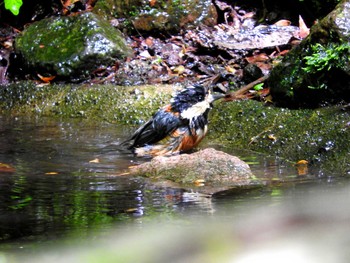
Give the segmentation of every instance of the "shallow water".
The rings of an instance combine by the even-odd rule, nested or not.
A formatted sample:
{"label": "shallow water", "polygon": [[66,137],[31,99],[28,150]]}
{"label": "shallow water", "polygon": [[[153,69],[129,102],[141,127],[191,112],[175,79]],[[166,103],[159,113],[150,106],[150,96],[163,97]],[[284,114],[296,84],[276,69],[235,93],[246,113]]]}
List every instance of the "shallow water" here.
{"label": "shallow water", "polygon": [[[240,217],[244,212],[244,207],[255,200],[265,199],[272,205],[278,205],[280,198],[301,198],[317,185],[325,189],[344,184],[345,179],[335,178],[330,175],[324,175],[316,170],[302,176],[298,175],[295,167],[291,164],[278,159],[242,151],[234,151],[218,146],[216,148],[231,152],[249,163],[254,174],[265,181],[266,187],[223,194],[211,198],[181,189],[173,188],[161,182],[151,182],[143,178],[122,175],[129,166],[146,160],[135,158],[129,153],[119,149],[118,144],[127,137],[131,129],[113,124],[87,122],[79,119],[64,121],[43,118],[37,119],[13,118],[0,117],[0,163],[7,164],[15,168],[14,172],[0,172],[0,249],[11,252],[30,250],[33,246],[62,237],[84,238],[97,232],[106,234],[112,229],[124,228],[131,224],[141,226],[146,222],[156,221],[189,220],[209,217],[233,220],[232,216]],[[208,142],[204,142],[200,147],[214,147]]]}

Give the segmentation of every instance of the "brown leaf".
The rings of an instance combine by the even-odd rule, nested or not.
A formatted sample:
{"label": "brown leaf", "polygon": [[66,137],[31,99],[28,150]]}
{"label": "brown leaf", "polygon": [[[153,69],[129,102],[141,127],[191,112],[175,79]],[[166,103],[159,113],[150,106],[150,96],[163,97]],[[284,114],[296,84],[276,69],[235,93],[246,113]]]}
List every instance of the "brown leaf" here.
{"label": "brown leaf", "polygon": [[225,66],[226,71],[230,73],[235,73],[236,71],[236,69],[232,67],[231,68],[228,64],[227,66]]}
{"label": "brown leaf", "polygon": [[306,25],[304,21],[300,15],[299,16],[299,28],[300,30],[299,35],[301,39],[303,39],[307,37],[309,35],[310,31],[310,30]]}
{"label": "brown leaf", "polygon": [[204,186],[205,184],[205,180],[203,179],[198,179],[194,181],[194,184],[197,186]]}
{"label": "brown leaf", "polygon": [[264,62],[269,60],[270,59],[268,55],[264,53],[260,53],[249,57],[245,57],[245,58],[247,61],[249,63]]}
{"label": "brown leaf", "polygon": [[277,139],[275,135],[273,134],[269,134],[268,136],[268,140],[269,139],[272,141],[276,141]]}
{"label": "brown leaf", "polygon": [[308,162],[307,160],[300,160],[295,164],[298,165],[305,165],[306,164],[307,166]]}
{"label": "brown leaf", "polygon": [[46,172],[45,175],[58,175],[58,172]]}
{"label": "brown leaf", "polygon": [[8,164],[2,163],[0,163],[0,173],[11,173],[15,172],[15,168]]}
{"label": "brown leaf", "polygon": [[41,80],[45,83],[49,83],[54,79],[55,79],[56,76],[50,76],[46,77],[39,74],[36,75],[41,79],[39,80]]}
{"label": "brown leaf", "polygon": [[280,20],[275,23],[274,24],[274,25],[279,26],[289,26],[291,23],[291,21],[283,19],[281,20]]}
{"label": "brown leaf", "polygon": [[300,160],[295,164],[298,174],[299,175],[304,175],[308,174],[308,161],[306,160]]}
{"label": "brown leaf", "polygon": [[173,69],[173,73],[174,72],[179,75],[180,75],[184,73],[186,69],[183,65],[180,65],[176,67]]}
{"label": "brown leaf", "polygon": [[154,0],[149,0],[150,6],[153,7],[156,3],[158,1]]}
{"label": "brown leaf", "polygon": [[145,39],[144,42],[148,47],[152,47],[154,44],[154,39],[151,37],[149,37]]}

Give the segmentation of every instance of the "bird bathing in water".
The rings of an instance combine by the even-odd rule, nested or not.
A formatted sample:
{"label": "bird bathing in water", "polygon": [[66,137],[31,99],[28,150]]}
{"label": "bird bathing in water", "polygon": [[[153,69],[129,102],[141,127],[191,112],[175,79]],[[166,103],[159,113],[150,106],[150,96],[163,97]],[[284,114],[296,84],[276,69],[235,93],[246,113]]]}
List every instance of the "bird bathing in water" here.
{"label": "bird bathing in water", "polygon": [[150,120],[137,129],[131,137],[126,141],[121,144],[126,145],[128,149],[133,151],[136,156],[152,156],[171,155],[189,151],[198,145],[206,135],[208,128],[208,114],[213,105],[212,103],[216,100],[224,97],[224,94],[212,94],[211,90],[200,85],[194,85],[185,88],[177,92],[170,101],[170,103],[157,111]]}

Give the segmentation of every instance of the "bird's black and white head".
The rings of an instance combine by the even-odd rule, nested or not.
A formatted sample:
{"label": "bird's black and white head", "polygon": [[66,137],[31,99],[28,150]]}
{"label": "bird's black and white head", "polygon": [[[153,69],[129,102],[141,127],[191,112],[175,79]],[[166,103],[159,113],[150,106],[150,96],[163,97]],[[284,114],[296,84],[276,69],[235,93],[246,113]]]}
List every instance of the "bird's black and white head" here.
{"label": "bird's black and white head", "polygon": [[208,113],[211,108],[214,101],[223,97],[223,94],[219,94],[215,95],[208,89],[200,85],[193,85],[186,88],[180,91],[172,98],[171,103],[171,107],[172,111],[180,113],[180,116],[185,119],[189,119],[190,120],[199,116],[203,116],[206,118]]}

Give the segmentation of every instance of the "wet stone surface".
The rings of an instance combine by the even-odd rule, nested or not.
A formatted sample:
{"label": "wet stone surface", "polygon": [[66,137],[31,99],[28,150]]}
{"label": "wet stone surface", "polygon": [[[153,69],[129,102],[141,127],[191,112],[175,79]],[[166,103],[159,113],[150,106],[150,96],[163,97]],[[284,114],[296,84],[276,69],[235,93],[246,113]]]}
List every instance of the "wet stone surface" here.
{"label": "wet stone surface", "polygon": [[167,157],[159,156],[154,158],[150,161],[131,168],[131,174],[146,176],[152,179],[163,180],[169,180],[178,183],[182,187],[190,187],[196,186],[198,191],[213,194],[217,192],[240,186],[249,186],[254,182],[252,173],[248,164],[244,162],[237,157],[211,148],[209,148],[190,154],[184,154]]}
{"label": "wet stone surface", "polygon": [[80,15],[44,19],[31,25],[26,29],[17,37],[15,46],[16,52],[22,56],[25,64],[29,69],[46,76],[57,76],[67,78],[76,81],[88,77],[92,72],[102,65],[106,66],[115,63],[115,60],[122,58],[130,54],[131,50],[127,46],[120,32],[114,28],[108,23],[102,20],[92,13],[81,13]]}

